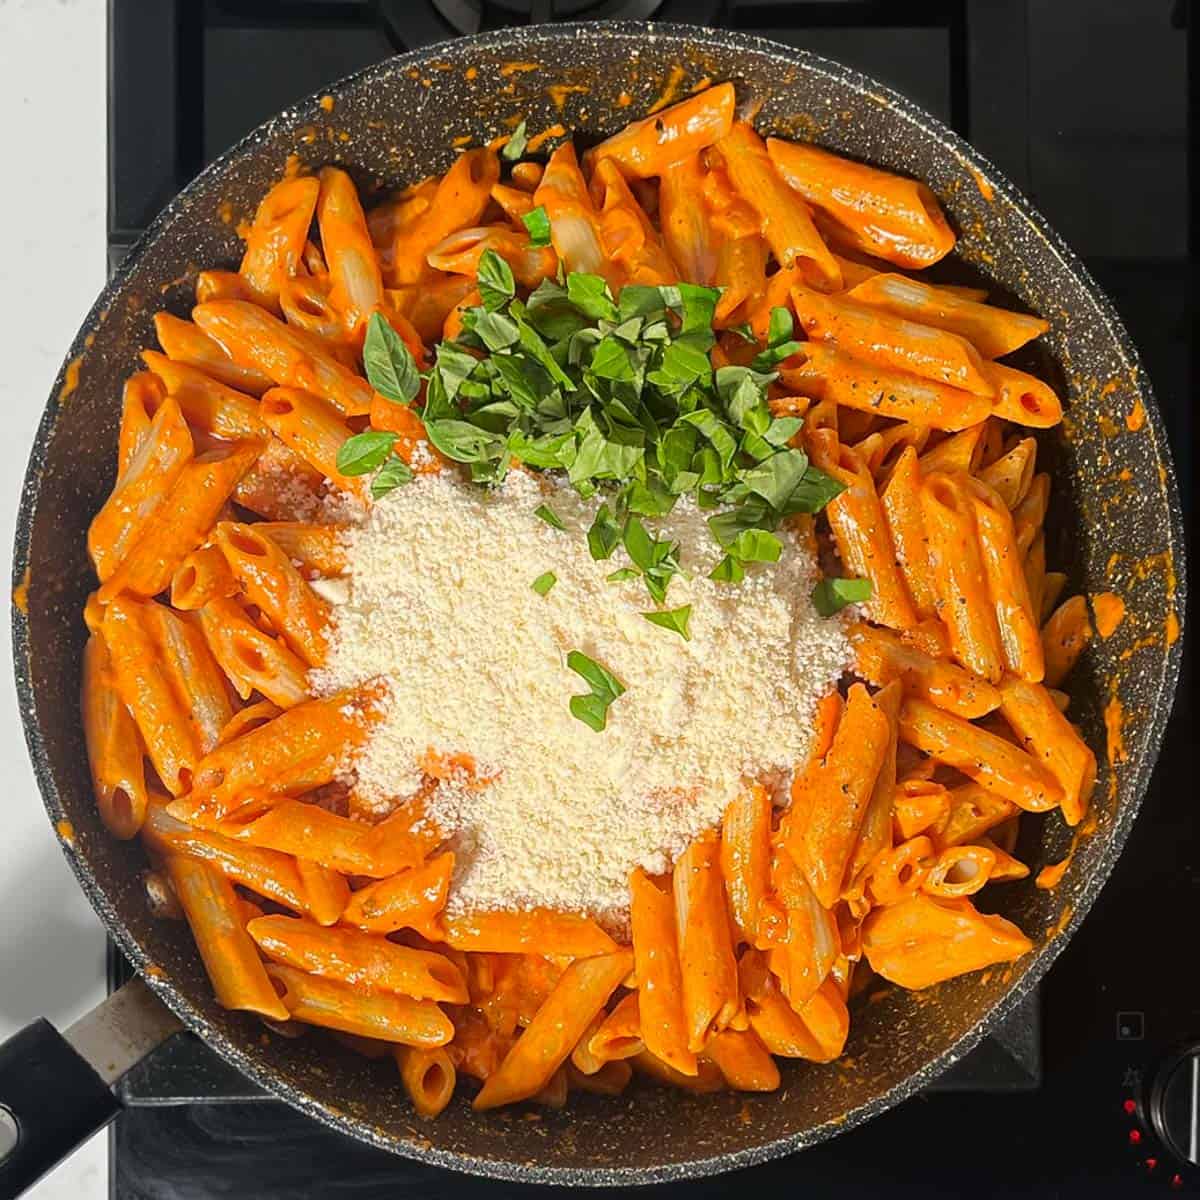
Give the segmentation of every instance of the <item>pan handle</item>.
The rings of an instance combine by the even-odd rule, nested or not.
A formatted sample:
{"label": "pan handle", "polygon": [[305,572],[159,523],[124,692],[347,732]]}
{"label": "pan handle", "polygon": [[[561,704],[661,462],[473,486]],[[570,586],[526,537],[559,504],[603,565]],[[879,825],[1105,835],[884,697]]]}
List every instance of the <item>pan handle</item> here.
{"label": "pan handle", "polygon": [[61,1035],[47,1020],[38,1019],[0,1045],[0,1200],[15,1198],[90,1136],[109,1123],[122,1107],[111,1089],[113,1084],[141,1059],[182,1026],[139,979],[133,979]]}

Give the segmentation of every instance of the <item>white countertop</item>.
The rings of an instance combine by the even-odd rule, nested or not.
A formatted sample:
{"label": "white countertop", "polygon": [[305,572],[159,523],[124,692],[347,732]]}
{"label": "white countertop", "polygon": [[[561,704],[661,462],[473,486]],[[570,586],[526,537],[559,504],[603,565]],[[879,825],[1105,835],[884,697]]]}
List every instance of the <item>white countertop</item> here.
{"label": "white countertop", "polygon": [[[0,110],[5,122],[5,178],[0,190],[0,321],[3,366],[0,373],[0,515],[4,558],[10,554],[21,481],[37,423],[67,346],[105,280],[106,108],[105,0],[0,0]],[[63,1028],[104,996],[104,938],[101,926],[77,886],[47,822],[28,761],[8,665],[8,681],[0,687],[0,771],[7,782],[0,836],[0,1041],[40,1015]],[[99,1200],[107,1195],[107,1140],[99,1135],[26,1194],[36,1200]],[[2,661],[8,664],[9,614],[4,612]]]}

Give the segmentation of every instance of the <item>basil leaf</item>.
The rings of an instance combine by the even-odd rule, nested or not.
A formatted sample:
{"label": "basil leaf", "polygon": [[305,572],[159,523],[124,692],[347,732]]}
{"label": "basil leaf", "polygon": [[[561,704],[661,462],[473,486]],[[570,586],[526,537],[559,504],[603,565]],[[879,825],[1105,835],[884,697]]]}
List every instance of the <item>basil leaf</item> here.
{"label": "basil leaf", "polygon": [[734,334],[740,337],[744,342],[753,343],[757,340],[749,322],[744,322],[734,326],[729,327],[726,332]]}
{"label": "basil leaf", "polygon": [[534,511],[534,515],[553,527],[559,530],[565,530],[565,525],[555,512],[546,503],[538,506]]}
{"label": "basil leaf", "polygon": [[521,158],[526,151],[528,140],[526,129],[526,120],[522,119],[517,125],[501,150],[501,158],[508,162],[515,162]]}
{"label": "basil leaf", "polygon": [[636,371],[632,352],[629,346],[614,335],[610,335],[599,342],[595,348],[590,365],[590,370],[598,377],[616,381],[633,382],[636,376]]}
{"label": "basil leaf", "polygon": [[[477,283],[485,309],[490,313],[495,313],[515,297],[515,282],[511,267],[495,250],[488,249],[481,255],[476,272]],[[477,325],[475,332],[484,337]],[[495,348],[485,338],[485,343],[491,348]]]}
{"label": "basil leaf", "polygon": [[653,624],[677,633],[686,641],[690,641],[689,623],[692,609],[692,605],[686,605],[675,609],[641,613],[642,617]]}
{"label": "basil leaf", "polygon": [[779,538],[772,533],[759,529],[745,529],[729,544],[728,553],[741,562],[777,562],[781,555],[782,544]]}
{"label": "basil leaf", "polygon": [[689,283],[679,283],[678,288],[682,309],[682,330],[684,334],[699,330],[711,336],[716,305],[719,301],[722,289],[705,287]]}
{"label": "basil leaf", "polygon": [[803,421],[796,417],[774,418],[769,426],[762,436],[771,446],[785,447],[803,426]]}
{"label": "basil leaf", "polygon": [[548,571],[539,576],[532,582],[531,587],[537,594],[544,597],[555,585],[557,581],[556,575],[552,572]]}
{"label": "basil leaf", "polygon": [[596,731],[603,731],[606,727],[608,707],[626,691],[624,685],[605,668],[583,653],[573,650],[568,654],[566,662],[569,669],[580,675],[590,688],[590,694],[572,696],[569,705],[570,713]]}
{"label": "basil leaf", "polygon": [[606,581],[611,582],[623,582],[632,580],[640,577],[640,572],[635,568],[625,567],[617,570],[606,576]]}
{"label": "basil leaf", "polygon": [[650,516],[664,516],[671,512],[677,500],[677,495],[665,489],[657,479],[650,478],[645,482],[635,479],[629,487],[626,500],[629,511]]}
{"label": "basil leaf", "polygon": [[415,398],[420,388],[420,375],[416,362],[404,341],[379,312],[373,312],[368,322],[363,349],[363,362],[368,381],[374,390],[390,401],[407,404]]}
{"label": "basil leaf", "polygon": [[866,602],[871,598],[872,588],[869,579],[828,577],[818,582],[811,595],[812,601],[819,615],[823,617],[830,617],[849,604]]}
{"label": "basil leaf", "polygon": [[618,301],[619,319],[623,321],[634,317],[651,318],[661,318],[671,305],[664,293],[673,292],[678,299],[678,289],[632,284],[628,284],[621,289]]}
{"label": "basil leaf", "polygon": [[522,216],[522,221],[530,237],[530,244],[535,247],[543,247],[551,244],[551,227],[549,218],[544,206],[540,205]]}
{"label": "basil leaf", "polygon": [[772,308],[769,317],[769,321],[767,343],[769,347],[777,346],[791,339],[793,334],[794,324],[791,311],[785,305]]}
{"label": "basil leaf", "polygon": [[530,295],[526,304],[526,317],[539,333],[555,341],[568,337],[586,326],[586,318],[570,303],[566,290],[556,282],[545,278]]}
{"label": "basil leaf", "polygon": [[607,503],[602,503],[598,508],[587,536],[589,550],[594,560],[607,560],[620,543],[622,537],[620,528],[614,520]]}
{"label": "basil leaf", "polygon": [[809,465],[807,455],[801,450],[784,450],[773,454],[758,466],[742,474],[742,480],[751,491],[759,495],[776,510],[783,510],[793,494],[804,478]]}
{"label": "basil leaf", "polygon": [[[437,348],[436,370],[441,379],[446,398],[451,401],[455,399],[461,386],[472,374],[479,365],[480,360],[463,348],[452,342],[441,342]],[[427,413],[431,418],[439,414],[428,414],[428,396],[427,399]]]}
{"label": "basil leaf", "polygon": [[767,371],[798,352],[802,349],[802,343],[794,340],[789,340],[761,351],[751,362],[751,369],[758,371]]}
{"label": "basil leaf", "polygon": [[724,424],[717,416],[707,409],[699,409],[680,418],[695,427],[708,440],[719,457],[722,468],[727,467],[731,464],[737,449],[737,442]]}
{"label": "basil leaf", "polygon": [[519,339],[519,327],[515,321],[497,311],[489,312],[482,310],[476,310],[480,315],[474,320],[473,331],[490,351],[503,350]]}
{"label": "basil leaf", "polygon": [[719,582],[740,583],[744,578],[744,570],[739,562],[727,553],[710,574],[709,578]]}
{"label": "basil leaf", "polygon": [[370,492],[374,500],[379,500],[399,486],[409,483],[414,479],[414,473],[407,463],[397,455],[393,454],[384,463],[371,482]]}
{"label": "basil leaf", "polygon": [[654,541],[642,521],[635,516],[631,516],[626,521],[623,533],[623,544],[632,562],[644,571],[655,565],[654,548]]}
{"label": "basil leaf", "polygon": [[617,321],[618,311],[603,276],[574,272],[567,274],[567,296],[570,302],[580,313],[595,320]]}
{"label": "basil leaf", "polygon": [[817,513],[846,489],[846,485],[810,464],[800,482],[790,496],[783,509],[785,515],[800,513]]}
{"label": "basil leaf", "polygon": [[482,462],[502,456],[506,443],[494,434],[465,421],[454,419],[426,421],[426,432],[432,444],[445,455],[455,461],[469,464]]}
{"label": "basil leaf", "polygon": [[367,430],[350,437],[339,447],[336,457],[336,466],[339,473],[349,477],[364,475],[380,467],[392,451],[397,436],[393,433],[383,431]]}
{"label": "basil leaf", "polygon": [[[531,437],[518,429],[513,429],[508,436],[508,450],[513,456],[526,465],[542,468],[560,468],[568,466],[574,450],[574,436],[571,432],[555,435],[546,435],[539,437]],[[566,453],[569,446],[571,454]]]}

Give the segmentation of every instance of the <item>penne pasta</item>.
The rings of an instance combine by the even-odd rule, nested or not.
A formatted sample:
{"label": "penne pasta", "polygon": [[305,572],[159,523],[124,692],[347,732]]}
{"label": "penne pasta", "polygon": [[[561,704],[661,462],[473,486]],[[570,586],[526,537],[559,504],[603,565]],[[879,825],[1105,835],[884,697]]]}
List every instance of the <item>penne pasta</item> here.
{"label": "penne pasta", "polygon": [[280,387],[271,389],[262,397],[260,408],[262,421],[279,439],[320,474],[332,482],[335,487],[360,497],[366,493],[365,477],[345,477],[337,468],[338,452],[351,435],[351,430],[337,411],[318,397],[300,390]]}
{"label": "penne pasta", "polygon": [[185,557],[172,576],[170,586],[170,602],[173,608],[189,611],[201,609],[211,600],[232,597],[239,589],[221,552],[213,546],[202,546]]}
{"label": "penne pasta", "polygon": [[771,138],[767,142],[767,151],[784,181],[830,219],[846,242],[858,250],[903,267],[924,268],[944,257],[955,245],[955,236],[946,221],[936,197],[925,184],[840,157],[811,145]]}
{"label": "penne pasta", "polygon": [[460,1004],[468,1001],[467,985],[456,965],[442,955],[395,944],[382,937],[344,928],[329,928],[297,917],[266,916],[250,922],[246,930],[269,960],[324,978],[422,1000]]}
{"label": "penne pasta", "polygon": [[303,176],[284,180],[271,189],[261,201],[247,236],[247,244],[239,272],[250,294],[256,302],[278,312],[279,291],[284,280],[299,273],[301,260],[318,197],[319,183],[314,177]]}
{"label": "penne pasta", "polygon": [[573,145],[568,142],[559,146],[551,155],[533,198],[535,206],[544,207],[550,220],[553,248],[566,270],[603,275],[613,288],[619,285],[619,272],[606,262],[598,217],[593,207],[586,182],[579,167]]}
{"label": "penne pasta", "polygon": [[215,437],[231,440],[264,437],[266,432],[254,397],[224,384],[198,368],[172,360],[154,351],[142,351],[142,358],[149,370],[161,379],[168,395],[177,402],[184,417],[192,428]]}
{"label": "penne pasta", "polygon": [[1046,620],[1041,632],[1045,669],[1043,682],[1049,687],[1058,687],[1070,673],[1093,633],[1085,596],[1079,595],[1066,599]]}
{"label": "penne pasta", "polygon": [[797,367],[783,367],[780,373],[781,382],[790,389],[847,407],[931,428],[957,430],[974,425],[988,417],[992,410],[991,401],[985,397],[906,372],[882,366],[878,362],[856,358],[830,343],[809,341],[803,347],[804,362]]}
{"label": "penne pasta", "polygon": [[582,958],[613,953],[617,948],[615,942],[592,919],[576,914],[536,908],[517,912],[475,912],[467,916],[447,918],[444,923],[446,943],[455,949],[504,953],[534,952],[558,954]]}
{"label": "penne pasta", "polygon": [[732,918],[739,937],[744,942],[753,943],[757,932],[759,908],[768,890],[771,851],[770,844],[772,805],[764,787],[756,784],[745,789],[725,812],[721,831],[720,864]]}
{"label": "penne pasta", "polygon": [[729,132],[715,144],[734,188],[746,203],[759,215],[761,232],[781,267],[787,269],[802,264],[832,291],[842,286],[840,267],[818,232],[806,202],[783,181],[768,154],[766,145],[749,124],[734,121]]}
{"label": "penne pasta", "polygon": [[435,1002],[379,991],[369,993],[277,963],[268,963],[264,969],[291,1019],[355,1035],[403,1045],[433,1049],[448,1043],[453,1035],[453,1025]]}
{"label": "penne pasta", "polygon": [[427,258],[428,265],[437,271],[459,276],[476,276],[482,256],[491,250],[508,264],[517,283],[526,288],[534,288],[545,279],[554,277],[558,264],[557,254],[552,246],[535,247],[524,229],[519,232],[505,225],[490,225],[460,230],[443,239],[430,249]]}
{"label": "penne pasta", "polygon": [[597,145],[584,156],[584,167],[597,169],[604,160],[612,161],[626,174],[633,177],[661,176],[673,165],[712,145],[729,133],[734,117],[735,93],[732,83],[724,83],[706,89],[691,97],[626,126],[621,131]]}
{"label": "penne pasta", "polygon": [[202,861],[170,854],[166,859],[166,868],[174,891],[184,912],[219,1003],[227,1009],[250,1011],[277,1020],[288,1020],[289,1012],[277,994],[245,929],[238,899],[229,880]]}
{"label": "penne pasta", "polygon": [[406,1091],[418,1115],[425,1119],[432,1119],[444,1110],[452,1098],[456,1082],[455,1066],[446,1048],[431,1048],[407,1046],[398,1046],[395,1051],[395,1059]]}
{"label": "penne pasta", "polygon": [[847,298],[827,296],[799,284],[791,288],[791,297],[799,325],[811,339],[832,344],[837,350],[877,365],[886,370],[911,374],[991,400],[998,388],[986,375],[988,368],[972,345],[959,335],[876,310]]}
{"label": "penne pasta", "polygon": [[917,699],[909,698],[903,702],[900,714],[900,735],[905,741],[1026,811],[1041,812],[1062,803],[1062,788],[1030,756],[1008,741]]}
{"label": "penne pasta", "polygon": [[81,701],[83,728],[97,809],[106,828],[116,837],[125,840],[137,835],[145,819],[148,797],[143,760],[144,751],[136,723],[118,693],[108,649],[101,632],[92,632],[83,651]]}
{"label": "penne pasta", "polygon": [[1045,333],[1049,328],[1049,323],[1040,318],[968,300],[930,285],[895,274],[875,274],[851,288],[847,295],[851,299],[907,319],[955,333],[971,342],[984,358],[993,359],[1008,354]]}
{"label": "penne pasta", "polygon": [[334,167],[325,167],[320,174],[316,213],[322,249],[328,268],[331,287],[329,295],[330,305],[340,316],[347,333],[356,340],[364,333],[367,320],[383,302],[383,282],[380,267],[354,183],[346,172]]}
{"label": "penne pasta", "polygon": [[752,1031],[737,1031],[729,1029],[714,1035],[705,1047],[705,1054],[715,1063],[725,1082],[732,1090],[768,1092],[777,1090],[780,1084],[779,1070],[758,1036]]}
{"label": "penne pasta", "polygon": [[257,396],[271,386],[271,380],[260,372],[235,364],[221,346],[191,322],[179,318],[167,312],[159,312],[153,317],[156,336],[163,352],[169,360],[200,370],[217,382],[241,393]]}
{"label": "penne pasta", "polygon": [[584,1030],[632,966],[632,953],[627,950],[616,950],[610,953],[577,959],[564,973],[528,1028],[524,1031],[495,1072],[488,1077],[472,1104],[476,1110],[485,1110],[531,1097],[544,1088],[565,1061]]}
{"label": "penne pasta", "polygon": [[455,860],[453,853],[447,852],[419,865],[415,865],[354,892],[342,915],[343,922],[373,933],[386,934],[410,927],[426,936],[442,936],[436,921],[445,907]]}

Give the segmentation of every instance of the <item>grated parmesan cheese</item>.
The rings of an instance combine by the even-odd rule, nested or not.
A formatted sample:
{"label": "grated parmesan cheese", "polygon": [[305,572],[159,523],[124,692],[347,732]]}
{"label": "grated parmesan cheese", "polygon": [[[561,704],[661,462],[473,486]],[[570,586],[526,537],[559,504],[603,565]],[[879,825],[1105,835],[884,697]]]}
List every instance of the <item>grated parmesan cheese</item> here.
{"label": "grated parmesan cheese", "polygon": [[[809,746],[814,707],[852,658],[842,619],[820,619],[808,599],[817,573],[812,550],[786,534],[779,564],[749,567],[742,585],[719,584],[706,578],[720,556],[700,510],[687,498],[653,530],[680,542],[683,573],[671,580],[665,608],[692,604],[689,641],[642,618],[654,606],[641,580],[610,584],[604,577],[629,562],[620,547],[608,561],[593,561],[585,538],[595,507],[568,489],[514,470],[500,488],[487,490],[459,482],[449,473],[421,476],[377,502],[348,536],[349,600],[335,606],[329,660],[311,681],[321,695],[383,675],[390,685],[388,712],[356,759],[359,796],[382,812],[419,789],[419,762],[429,751],[472,756],[477,778],[453,778],[436,789],[428,813],[451,837],[457,857],[450,911],[539,906],[586,912],[620,924],[627,914],[627,875],[638,864],[655,873],[666,871],[694,835],[716,824],[747,776],[773,775],[783,783]],[[569,698],[589,688],[564,662],[570,650],[580,650],[615,674],[628,690],[609,707],[607,730],[597,733],[569,714]],[[545,597],[531,590],[531,581],[550,570],[558,581]],[[567,527],[558,531],[533,514],[547,502]]]}

